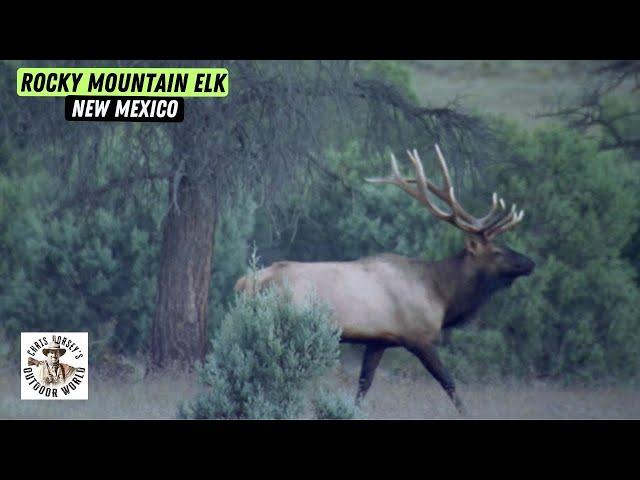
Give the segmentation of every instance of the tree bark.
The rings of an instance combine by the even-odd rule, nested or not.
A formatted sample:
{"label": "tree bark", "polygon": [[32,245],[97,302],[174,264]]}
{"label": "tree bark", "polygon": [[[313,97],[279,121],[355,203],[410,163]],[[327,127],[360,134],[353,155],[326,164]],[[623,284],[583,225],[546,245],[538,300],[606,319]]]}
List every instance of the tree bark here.
{"label": "tree bark", "polygon": [[192,184],[184,177],[177,187],[180,191],[175,196],[172,189],[176,187],[171,183],[169,195],[170,209],[163,222],[161,255],[157,286],[157,300],[151,335],[151,370],[159,370],[173,366],[192,367],[195,361],[204,359],[207,345],[207,307],[212,265],[212,255],[217,215],[214,195],[206,188]]}

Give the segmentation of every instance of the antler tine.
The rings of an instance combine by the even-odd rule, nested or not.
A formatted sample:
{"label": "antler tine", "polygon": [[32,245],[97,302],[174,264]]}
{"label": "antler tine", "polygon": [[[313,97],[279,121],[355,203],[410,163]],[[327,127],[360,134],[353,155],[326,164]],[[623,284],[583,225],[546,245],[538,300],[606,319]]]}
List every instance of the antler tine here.
{"label": "antler tine", "polygon": [[497,213],[497,209],[499,204],[498,201],[498,197],[496,192],[494,192],[492,196],[492,205],[489,212],[483,217],[479,219],[478,218],[479,223],[483,224],[487,222],[494,217]]}
{"label": "antler tine", "polygon": [[[426,176],[420,159],[416,149],[412,152],[407,149],[407,153],[414,167],[416,174],[416,181],[422,197],[422,203],[437,217],[444,220],[451,221],[453,213],[446,213],[429,200],[428,196],[429,185],[430,183]],[[431,187],[435,189],[435,186]]]}
{"label": "antler tine", "polygon": [[392,172],[395,178],[402,181],[402,177],[397,163],[397,159],[396,159],[394,154],[392,152],[391,155],[391,160]]}
{"label": "antler tine", "polygon": [[444,158],[437,143],[436,142],[435,148],[439,162],[443,175],[445,181],[446,189],[451,191],[452,185],[451,178]]}
{"label": "antler tine", "polygon": [[[416,170],[420,186],[427,203],[425,203],[434,215],[453,224],[465,232],[477,234],[481,232],[476,219],[463,209],[455,197],[454,189],[451,183],[451,178],[444,158],[436,145],[442,172],[445,180],[445,186],[442,190],[438,188],[426,178],[420,157],[416,149],[407,152]],[[428,200],[427,189],[433,193],[446,203],[453,210],[448,214],[444,212]]]}
{"label": "antler tine", "polygon": [[524,209],[519,212],[520,213],[515,215],[513,219],[505,224],[494,229],[490,234],[490,238],[492,238],[499,234],[503,233],[515,227],[519,223],[521,222],[524,216]]}
{"label": "antler tine", "polygon": [[[505,201],[494,192],[492,198],[492,204],[488,214],[481,218],[477,218],[465,211],[456,198],[449,171],[446,162],[438,145],[436,143],[435,148],[444,181],[444,188],[439,188],[428,179],[417,150],[406,150],[415,172],[416,179],[405,178],[401,175],[395,155],[391,153],[391,160],[392,176],[385,178],[366,178],[366,182],[384,184],[394,184],[423,204],[436,218],[444,220],[454,225],[467,233],[481,235],[488,239],[512,228],[521,221],[524,215],[524,211],[516,212],[516,205],[513,203],[511,210],[507,214]],[[429,192],[436,196],[451,208],[450,214],[443,210],[434,203],[429,197]]]}
{"label": "antler tine", "polygon": [[511,218],[507,221],[495,226],[488,232],[484,235],[489,239],[491,239],[498,235],[498,234],[503,233],[511,229],[521,222],[524,216],[524,210],[521,211],[512,215],[512,214],[508,215],[513,218]]}
{"label": "antler tine", "polygon": [[511,220],[516,213],[516,204],[513,204],[511,210],[507,213],[501,212],[497,212],[494,217],[482,223],[482,228],[486,233],[493,229],[502,225],[507,222]]}
{"label": "antler tine", "polygon": [[[437,145],[436,146],[442,172],[445,179],[445,188],[441,189],[437,187],[425,176],[426,184],[428,190],[450,206],[455,215],[464,220],[464,228],[473,228],[477,220],[462,207],[456,199],[454,190],[451,184],[451,179],[446,162]],[[420,169],[423,171],[422,162],[416,149],[413,149],[413,152],[406,150],[414,166],[418,164]],[[407,179],[407,183],[419,183],[416,179]],[[427,195],[426,191],[422,194]]]}
{"label": "antler tine", "polygon": [[458,217],[462,218],[469,226],[477,227],[477,219],[466,211],[456,199],[455,194],[447,164],[441,151],[438,144],[436,142],[435,148],[445,183],[445,187],[450,201],[448,201]]}
{"label": "antler tine", "polygon": [[400,184],[403,180],[398,167],[397,162],[393,153],[391,153],[391,163],[392,173],[390,177],[382,178],[378,177],[374,178],[365,178],[365,181],[369,183],[386,184]]}
{"label": "antler tine", "polygon": [[413,165],[414,169],[416,173],[416,181],[418,185],[423,192],[424,193],[428,188],[429,181],[426,176],[423,166],[419,157],[416,150],[414,148],[413,152],[409,150],[406,151]]}
{"label": "antler tine", "polygon": [[384,178],[382,177],[368,178],[363,179],[369,183],[382,184],[395,183],[396,179],[395,173],[397,169],[397,165],[394,164],[393,154],[390,156],[392,157],[391,161],[392,165],[392,176]]}
{"label": "antler tine", "polygon": [[419,190],[414,189],[410,187],[408,181],[403,178],[400,172],[395,155],[391,152],[391,162],[392,176],[385,178],[365,178],[366,182],[378,184],[392,184],[397,186],[410,195],[422,202],[422,196]]}

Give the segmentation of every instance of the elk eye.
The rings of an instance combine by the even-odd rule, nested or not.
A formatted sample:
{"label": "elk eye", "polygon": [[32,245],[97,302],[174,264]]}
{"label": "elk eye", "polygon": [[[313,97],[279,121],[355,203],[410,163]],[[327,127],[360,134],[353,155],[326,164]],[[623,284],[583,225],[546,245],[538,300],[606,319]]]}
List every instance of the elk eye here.
{"label": "elk eye", "polygon": [[500,251],[494,251],[493,254],[495,257],[499,257],[503,255],[504,254]]}

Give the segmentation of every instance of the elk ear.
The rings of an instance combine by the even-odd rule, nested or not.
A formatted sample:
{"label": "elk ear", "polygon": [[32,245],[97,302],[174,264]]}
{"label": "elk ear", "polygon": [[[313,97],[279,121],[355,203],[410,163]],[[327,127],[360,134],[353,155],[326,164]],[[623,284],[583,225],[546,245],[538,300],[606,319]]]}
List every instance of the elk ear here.
{"label": "elk ear", "polygon": [[465,245],[466,251],[472,255],[472,256],[476,256],[479,252],[481,247],[480,241],[471,237],[467,236],[466,238],[465,236]]}

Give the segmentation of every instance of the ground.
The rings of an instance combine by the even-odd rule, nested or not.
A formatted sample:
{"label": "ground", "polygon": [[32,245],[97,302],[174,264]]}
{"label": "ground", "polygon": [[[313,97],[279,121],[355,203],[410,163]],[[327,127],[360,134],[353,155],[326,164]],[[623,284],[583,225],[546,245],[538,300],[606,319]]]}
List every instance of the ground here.
{"label": "ground", "polygon": [[[194,376],[171,376],[146,380],[140,375],[118,382],[100,375],[91,375],[88,401],[20,401],[18,372],[11,374],[4,370],[0,376],[0,419],[171,419],[176,417],[177,405],[185,399],[191,398],[198,392]],[[640,388],[630,386],[602,387],[598,388],[566,387],[551,383],[501,380],[488,383],[459,384],[458,390],[468,408],[470,419],[640,419]],[[417,364],[407,361],[405,368],[398,368],[392,356],[384,357],[363,406],[366,419],[460,419],[450,400],[440,386]],[[359,357],[357,349],[343,349],[340,367],[320,381],[323,386],[330,386],[332,391],[342,391],[355,395],[359,370]]]}

